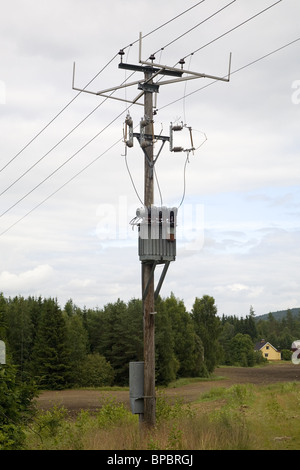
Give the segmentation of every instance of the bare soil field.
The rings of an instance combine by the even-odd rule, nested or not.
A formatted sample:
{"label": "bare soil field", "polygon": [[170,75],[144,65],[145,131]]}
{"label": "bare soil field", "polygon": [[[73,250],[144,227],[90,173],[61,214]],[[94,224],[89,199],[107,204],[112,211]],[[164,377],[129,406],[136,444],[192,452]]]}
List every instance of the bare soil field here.
{"label": "bare soil field", "polygon": [[[220,367],[216,369],[214,374],[215,378],[211,380],[206,380],[176,388],[168,388],[164,389],[164,396],[176,399],[180,397],[186,403],[195,401],[203,394],[215,387],[229,387],[236,384],[243,384],[266,385],[281,382],[293,382],[300,381],[300,366],[287,362],[288,363],[269,364],[265,366],[252,368],[232,367]],[[129,407],[129,391],[119,391],[73,390],[54,391],[43,391],[37,399],[37,405],[39,409],[47,410],[55,406],[63,406],[69,411],[70,415],[75,415],[81,410],[97,411],[105,400],[111,398],[123,403]]]}

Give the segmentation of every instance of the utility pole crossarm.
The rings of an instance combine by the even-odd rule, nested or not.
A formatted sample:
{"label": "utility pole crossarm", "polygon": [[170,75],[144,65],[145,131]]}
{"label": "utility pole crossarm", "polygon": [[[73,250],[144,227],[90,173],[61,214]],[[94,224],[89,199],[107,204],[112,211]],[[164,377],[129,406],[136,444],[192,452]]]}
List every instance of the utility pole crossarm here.
{"label": "utility pole crossarm", "polygon": [[[104,98],[109,98],[115,100],[122,101],[128,103],[135,104],[143,106],[143,104],[142,103],[138,103],[138,99],[142,97],[144,93],[140,93],[134,100],[129,100],[122,98],[114,96],[113,95],[114,92],[120,89],[127,88],[128,88],[134,85],[138,85],[140,82],[140,80],[124,84],[99,91],[95,92],[93,91],[87,90],[84,88],[82,89],[74,86],[75,78],[75,61],[73,64],[72,88],[72,89],[77,91],[95,95],[100,96]],[[112,92],[108,95],[105,93],[110,93],[108,92]]]}
{"label": "utility pole crossarm", "polygon": [[148,72],[152,74],[151,79],[153,79],[156,75],[160,74],[178,77],[182,77],[183,71],[176,69],[172,70],[168,67],[159,65],[158,67],[154,67],[153,64],[148,62],[144,62],[145,66],[139,65],[129,64],[121,62],[120,62],[118,67],[122,69],[127,69],[127,70],[143,72],[143,73]]}
{"label": "utility pole crossarm", "polygon": [[[227,77],[222,77],[210,75],[203,73],[195,72],[183,69],[179,69],[171,67],[164,66],[159,64],[152,64],[164,70],[164,74],[166,75],[170,75],[171,74],[167,72],[180,72],[185,73],[190,76],[178,78],[173,80],[164,81],[160,81],[160,85],[164,84],[168,84],[192,79],[201,78],[208,78],[227,82],[230,81],[230,77],[231,61],[232,54],[230,52],[229,65],[229,69]],[[142,61],[143,65],[144,64],[151,65],[149,64],[151,63]]]}
{"label": "utility pole crossarm", "polygon": [[[169,75],[173,72],[174,73],[181,73],[181,77],[176,80],[172,80],[161,82],[160,81],[160,85],[165,84],[175,83],[181,81],[189,80],[197,78],[208,78],[216,80],[224,81],[229,82],[230,80],[231,66],[232,54],[231,52],[229,56],[229,60],[228,73],[226,77],[220,77],[192,71],[191,70],[183,69],[184,59],[180,59],[179,63],[181,63],[181,68],[172,67],[165,65],[160,64],[153,62],[154,58],[151,57],[151,62],[142,60],[141,56],[142,46],[142,33],[140,33],[139,42],[139,63],[145,66],[155,67],[163,69],[165,75]],[[187,74],[189,76],[182,77],[183,74]]]}
{"label": "utility pole crossarm", "polygon": [[[75,78],[75,61],[73,64],[72,89],[81,92],[87,93],[128,103],[143,106],[145,106],[137,101],[143,96],[145,91],[158,93],[159,86],[169,84],[201,78],[205,78],[229,82],[230,80],[232,54],[230,52],[228,74],[227,76],[221,77],[206,74],[183,69],[184,59],[180,60],[181,68],[172,67],[142,60],[141,57],[141,46],[142,36],[140,32],[139,65],[123,63],[122,58],[123,53],[122,50],[118,53],[121,55],[121,61],[118,66],[119,68],[144,73],[144,77],[148,76],[148,78],[144,78],[144,80],[139,80],[104,89],[96,92],[79,88],[74,86]],[[113,96],[113,93],[122,89],[131,87],[137,85],[141,91],[133,100]],[[153,80],[157,75],[163,75],[173,77],[173,79],[165,80],[158,83],[154,83]]]}

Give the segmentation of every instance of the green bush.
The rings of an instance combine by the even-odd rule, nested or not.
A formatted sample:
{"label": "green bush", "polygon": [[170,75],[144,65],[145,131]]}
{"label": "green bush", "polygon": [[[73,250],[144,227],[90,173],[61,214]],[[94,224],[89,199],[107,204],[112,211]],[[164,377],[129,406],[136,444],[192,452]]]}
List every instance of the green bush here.
{"label": "green bush", "polygon": [[78,370],[77,377],[76,381],[78,386],[83,387],[94,387],[111,386],[113,383],[115,374],[113,369],[109,362],[107,362],[105,358],[97,353],[87,355],[85,359],[78,365]]}
{"label": "green bush", "polygon": [[281,352],[281,359],[283,360],[290,361],[292,356],[292,351],[291,351],[287,349],[282,349]]}
{"label": "green bush", "polygon": [[158,423],[164,420],[167,420],[175,418],[180,418],[184,416],[187,416],[191,418],[194,414],[191,408],[188,404],[184,405],[184,400],[181,398],[177,398],[173,404],[169,398],[167,398],[163,392],[158,392],[156,400],[156,419]]}
{"label": "green bush", "polygon": [[250,367],[254,366],[255,362],[256,362],[257,358],[254,351],[253,343],[250,336],[247,334],[237,333],[230,341],[230,365],[239,365],[243,367]]}
{"label": "green bush", "polygon": [[97,413],[96,417],[99,428],[107,428],[113,426],[119,425],[126,422],[135,421],[135,416],[131,414],[131,412],[127,409],[123,403],[119,403],[113,399],[109,399],[104,402],[101,408]]}
{"label": "green bush", "polygon": [[41,438],[50,437],[55,437],[58,433],[64,426],[65,421],[67,417],[67,410],[63,407],[55,406],[49,410],[40,413],[37,421],[39,428],[39,433]]}
{"label": "green bush", "polygon": [[18,450],[22,448],[25,440],[25,434],[22,429],[24,425],[28,423],[32,418],[35,412],[35,408],[32,400],[37,395],[37,391],[33,383],[25,384],[17,381],[17,369],[9,365],[0,365],[0,450]]}

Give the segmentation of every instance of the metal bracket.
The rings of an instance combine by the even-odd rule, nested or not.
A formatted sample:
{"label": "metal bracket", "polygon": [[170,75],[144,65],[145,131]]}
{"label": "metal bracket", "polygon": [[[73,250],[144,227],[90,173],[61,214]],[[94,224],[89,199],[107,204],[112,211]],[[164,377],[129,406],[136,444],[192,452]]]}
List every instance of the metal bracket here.
{"label": "metal bracket", "polygon": [[[169,141],[170,139],[170,137],[169,136],[165,136],[148,134],[144,134],[145,139],[153,140],[151,139],[158,140]],[[139,141],[140,135],[140,133],[133,133],[133,136],[137,138]]]}
{"label": "metal bracket", "polygon": [[166,261],[162,272],[156,289],[154,295],[155,300],[156,300],[158,296],[162,285],[168,269],[170,264],[170,261]]}
{"label": "metal bracket", "polygon": [[155,84],[143,83],[139,83],[138,85],[138,89],[142,90],[147,92],[158,93],[159,89],[159,85]]}
{"label": "metal bracket", "polygon": [[[154,139],[155,140],[161,140],[162,144],[157,154],[152,163],[149,159],[146,152],[145,151],[143,146],[141,146],[142,149],[148,161],[149,167],[153,167],[157,160],[159,156],[166,141],[170,141],[170,137],[169,136],[165,136],[148,134],[143,134],[144,139],[145,141],[149,141],[149,145],[151,145]],[[133,137],[137,138],[140,144],[141,142],[141,134],[139,133],[133,133]]]}
{"label": "metal bracket", "polygon": [[[167,261],[163,263],[165,264],[155,291],[154,296],[155,300],[157,299],[169,267],[171,261]],[[142,297],[143,301],[146,298],[150,284],[153,278],[155,269],[158,263],[159,262],[153,262],[153,263],[150,275]],[[153,312],[151,313],[155,313],[157,312]]]}

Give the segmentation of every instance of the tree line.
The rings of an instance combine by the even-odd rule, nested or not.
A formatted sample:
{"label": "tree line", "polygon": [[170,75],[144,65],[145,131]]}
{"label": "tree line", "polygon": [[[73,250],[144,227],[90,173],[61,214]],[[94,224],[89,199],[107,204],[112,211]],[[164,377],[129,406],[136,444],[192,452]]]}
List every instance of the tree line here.
{"label": "tree line", "polygon": [[[143,324],[142,303],[141,299],[131,299],[128,303],[119,299],[100,308],[90,309],[77,307],[70,299],[62,309],[56,299],[17,296],[13,298],[6,298],[0,293],[0,339],[6,343],[7,362],[17,367],[18,378],[23,382],[34,380],[40,389],[61,389],[71,387],[81,387],[111,385],[128,385],[129,361],[143,361]],[[260,354],[254,353],[254,343],[263,338],[271,343],[276,347],[290,349],[291,342],[300,337],[300,315],[294,317],[287,312],[286,317],[279,321],[270,314],[267,320],[256,321],[252,306],[246,318],[239,318],[235,316],[218,316],[214,298],[208,295],[195,299],[191,312],[187,311],[183,302],[172,294],[166,298],[158,298],[156,304],[155,333],[156,383],[165,385],[179,377],[208,377],[219,364],[251,366],[263,360]]]}

